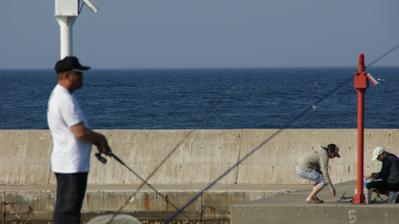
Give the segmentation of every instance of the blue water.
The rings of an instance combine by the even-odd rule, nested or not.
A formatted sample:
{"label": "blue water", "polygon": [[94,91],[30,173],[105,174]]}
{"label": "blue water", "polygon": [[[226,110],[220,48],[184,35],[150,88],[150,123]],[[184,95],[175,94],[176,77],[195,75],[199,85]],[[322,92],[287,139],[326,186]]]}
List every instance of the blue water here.
{"label": "blue water", "polygon": [[[75,92],[78,100],[92,128],[111,129],[180,129],[203,128],[279,128],[283,127],[300,128],[355,128],[357,123],[357,97],[353,85],[353,74],[357,68],[291,68],[279,69],[179,69],[137,70],[92,70],[86,74],[84,88]],[[0,111],[0,129],[47,129],[46,114],[48,97],[56,82],[56,76],[52,70],[0,70],[0,94],[1,98]],[[386,67],[384,68],[371,68],[367,70],[381,80],[379,86],[366,89],[365,126],[369,128],[399,128],[399,67]],[[329,94],[335,87],[339,90]]]}

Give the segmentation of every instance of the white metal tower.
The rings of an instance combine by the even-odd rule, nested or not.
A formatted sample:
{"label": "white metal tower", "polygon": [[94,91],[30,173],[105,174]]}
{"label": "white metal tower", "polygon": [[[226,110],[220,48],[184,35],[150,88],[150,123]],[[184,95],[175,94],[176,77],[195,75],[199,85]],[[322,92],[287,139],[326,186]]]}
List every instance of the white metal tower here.
{"label": "white metal tower", "polygon": [[65,57],[73,54],[73,34],[72,29],[73,25],[77,18],[80,12],[81,6],[85,5],[92,11],[95,13],[98,11],[97,7],[89,0],[55,0],[55,15],[57,20],[60,27],[60,57],[61,59]]}

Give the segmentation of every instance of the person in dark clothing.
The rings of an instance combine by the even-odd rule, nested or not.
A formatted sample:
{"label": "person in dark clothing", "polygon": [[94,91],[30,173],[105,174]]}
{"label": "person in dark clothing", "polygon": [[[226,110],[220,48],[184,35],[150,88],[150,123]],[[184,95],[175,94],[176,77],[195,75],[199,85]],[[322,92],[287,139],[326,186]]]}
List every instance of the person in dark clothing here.
{"label": "person in dark clothing", "polygon": [[383,147],[379,146],[373,150],[372,161],[377,160],[382,162],[382,167],[379,173],[372,173],[368,178],[374,180],[366,184],[366,188],[369,190],[374,189],[378,190],[381,193],[388,193],[388,198],[387,203],[395,203],[398,194],[399,188],[399,158],[395,155],[386,151]]}

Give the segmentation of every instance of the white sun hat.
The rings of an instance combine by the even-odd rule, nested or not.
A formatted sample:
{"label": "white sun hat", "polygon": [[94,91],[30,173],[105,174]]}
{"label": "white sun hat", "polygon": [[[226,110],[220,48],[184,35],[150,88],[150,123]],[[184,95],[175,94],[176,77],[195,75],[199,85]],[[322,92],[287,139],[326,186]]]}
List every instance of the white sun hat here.
{"label": "white sun hat", "polygon": [[380,155],[385,152],[385,151],[384,147],[380,146],[379,146],[375,148],[372,153],[372,157],[371,160],[373,161],[377,159],[379,155]]}

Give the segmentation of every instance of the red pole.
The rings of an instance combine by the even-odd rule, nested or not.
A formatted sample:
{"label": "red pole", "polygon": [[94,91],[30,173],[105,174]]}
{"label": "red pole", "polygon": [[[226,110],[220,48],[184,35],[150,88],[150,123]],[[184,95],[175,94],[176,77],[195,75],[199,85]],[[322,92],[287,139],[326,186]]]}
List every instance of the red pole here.
{"label": "red pole", "polygon": [[358,140],[357,142],[358,146],[357,169],[357,180],[356,193],[354,197],[353,203],[358,204],[365,203],[365,196],[363,190],[363,178],[364,156],[364,98],[365,92],[367,88],[367,75],[365,71],[364,54],[360,54],[359,59],[358,72],[355,73],[354,81],[355,79],[354,85],[356,89],[358,98],[358,133],[357,131],[358,136]]}

